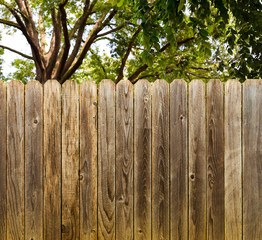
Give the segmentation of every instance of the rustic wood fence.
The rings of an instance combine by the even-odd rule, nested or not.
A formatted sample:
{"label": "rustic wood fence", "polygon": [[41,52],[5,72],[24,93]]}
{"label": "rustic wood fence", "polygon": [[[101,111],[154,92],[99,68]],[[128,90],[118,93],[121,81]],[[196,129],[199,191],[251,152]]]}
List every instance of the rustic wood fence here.
{"label": "rustic wood fence", "polygon": [[7,84],[0,82],[0,239],[52,240],[67,239],[151,239],[155,240],[168,239],[197,240],[208,239],[221,240],[219,239],[253,240],[262,238],[262,80],[248,80],[242,85],[233,79],[224,84],[217,80],[212,80],[207,84],[194,79],[189,85],[182,80],[175,80],[170,85],[162,79],[152,84],[143,79],[134,85],[127,81],[122,81],[116,85],[110,80],[101,81],[97,91],[97,85],[91,82],[85,82],[80,85],[73,81],[67,81],[61,86],[56,80],[50,80],[43,87],[39,82],[33,81],[24,86],[20,81],[12,81]]}

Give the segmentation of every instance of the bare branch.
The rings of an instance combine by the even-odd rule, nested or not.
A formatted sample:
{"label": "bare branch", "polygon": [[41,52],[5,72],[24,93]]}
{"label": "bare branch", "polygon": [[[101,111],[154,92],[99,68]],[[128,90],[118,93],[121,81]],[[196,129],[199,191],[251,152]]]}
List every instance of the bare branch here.
{"label": "bare branch", "polygon": [[132,48],[135,43],[135,41],[139,33],[140,33],[142,29],[143,28],[139,27],[134,34],[131,39],[126,52],[122,60],[121,66],[120,68],[120,72],[116,80],[116,84],[117,83],[123,78],[123,74],[124,68],[126,64],[128,58],[131,52]]}
{"label": "bare branch", "polygon": [[65,46],[63,54],[60,62],[58,68],[56,75],[56,77],[59,81],[60,77],[60,76],[64,67],[69,53],[70,47],[70,42],[68,30],[67,25],[67,17],[66,12],[64,6],[67,2],[67,0],[64,3],[64,4],[59,5],[59,9],[61,14],[61,19],[63,31],[65,44],[63,45]]}
{"label": "bare branch", "polygon": [[121,29],[127,25],[123,24],[119,26],[106,32],[102,33],[97,35],[97,37],[102,37],[115,32]]}
{"label": "bare branch", "polygon": [[10,26],[14,27],[20,30],[22,29],[20,27],[19,24],[16,23],[6,19],[0,19],[0,23]]}
{"label": "bare branch", "polygon": [[23,57],[28,59],[33,60],[33,57],[25,54],[21,52],[6,46],[2,45],[0,45],[0,49],[1,48],[8,50],[17,54]]}
{"label": "bare branch", "polygon": [[43,55],[45,54],[45,47],[46,43],[45,34],[45,29],[43,21],[43,13],[42,9],[40,9],[39,14],[39,22],[38,20],[39,24],[40,34],[41,50]]}
{"label": "bare branch", "polygon": [[[85,56],[91,45],[94,41],[96,38],[98,33],[110,22],[117,12],[116,10],[113,10],[105,20],[106,14],[107,13],[103,13],[102,15],[93,28],[86,40],[80,51],[80,52],[77,57],[71,65],[70,68],[68,65],[68,68],[65,68],[65,72],[63,72],[63,76],[61,82],[62,83],[68,79],[69,79],[82,63]],[[104,19],[104,23],[103,21]]]}

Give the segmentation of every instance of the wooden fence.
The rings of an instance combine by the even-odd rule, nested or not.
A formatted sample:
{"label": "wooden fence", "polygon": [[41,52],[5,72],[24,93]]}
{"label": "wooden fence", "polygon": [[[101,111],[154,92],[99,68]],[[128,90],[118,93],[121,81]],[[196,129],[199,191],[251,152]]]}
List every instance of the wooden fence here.
{"label": "wooden fence", "polygon": [[134,85],[127,81],[122,81],[116,85],[110,80],[103,80],[97,89],[97,85],[87,81],[80,85],[73,81],[67,81],[61,86],[56,80],[50,80],[43,87],[39,82],[33,81],[25,85],[18,81],[12,81],[7,84],[0,82],[0,239],[25,240],[94,239],[117,239],[121,240],[138,239],[180,239],[184,240],[221,239],[251,240],[262,239],[262,80],[248,80],[242,85],[234,79],[223,84],[218,80],[211,80],[208,84],[195,80],[188,84],[182,80],[175,80],[170,85],[162,79],[152,84],[142,79]]}

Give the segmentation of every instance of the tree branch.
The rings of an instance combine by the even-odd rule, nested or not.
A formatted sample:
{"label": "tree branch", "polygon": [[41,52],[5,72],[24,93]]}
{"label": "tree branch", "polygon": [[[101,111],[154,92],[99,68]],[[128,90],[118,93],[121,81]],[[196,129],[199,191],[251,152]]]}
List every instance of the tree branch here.
{"label": "tree branch", "polygon": [[[133,82],[140,74],[141,73],[145,71],[148,67],[147,63],[146,65],[145,63],[144,65],[137,69],[128,79]],[[179,42],[177,44],[178,47],[190,41],[195,39],[195,37],[191,37],[191,38],[186,39]],[[168,43],[162,47],[159,52],[162,52],[166,50],[166,49],[172,44]]]}
{"label": "tree branch", "polygon": [[65,44],[63,45],[65,46],[63,54],[60,62],[58,68],[56,75],[56,79],[58,79],[58,81],[61,77],[61,74],[64,67],[69,53],[70,47],[70,42],[68,30],[67,25],[67,17],[66,12],[64,6],[67,2],[67,0],[63,4],[59,5],[59,9],[61,14],[61,19],[63,31]]}
{"label": "tree branch", "polygon": [[28,59],[33,60],[33,57],[25,54],[21,52],[6,46],[2,45],[0,45],[0,49],[1,48],[8,50],[17,54],[23,57]]}
{"label": "tree branch", "polygon": [[[95,25],[87,38],[78,55],[78,56],[67,70],[65,67],[65,72],[63,72],[63,76],[61,82],[62,83],[69,79],[82,63],[85,56],[91,45],[94,41],[96,38],[98,33],[110,22],[117,12],[116,10],[113,10],[106,19],[105,19],[106,15],[106,13],[103,13],[102,15]],[[103,23],[104,18],[105,20],[104,22]]]}
{"label": "tree branch", "polygon": [[14,27],[20,30],[22,29],[20,27],[19,24],[16,23],[6,19],[0,19],[0,23],[10,26]]}
{"label": "tree branch", "polygon": [[117,83],[123,78],[123,74],[124,68],[126,64],[127,60],[129,56],[133,46],[135,43],[135,41],[139,33],[140,33],[142,29],[139,25],[139,27],[134,34],[131,39],[126,52],[122,60],[121,66],[120,68],[120,72],[116,80],[116,84]]}
{"label": "tree branch", "polygon": [[125,26],[127,25],[123,24],[119,26],[106,32],[102,33],[97,35],[97,39],[99,37],[102,37],[115,32],[121,29]]}

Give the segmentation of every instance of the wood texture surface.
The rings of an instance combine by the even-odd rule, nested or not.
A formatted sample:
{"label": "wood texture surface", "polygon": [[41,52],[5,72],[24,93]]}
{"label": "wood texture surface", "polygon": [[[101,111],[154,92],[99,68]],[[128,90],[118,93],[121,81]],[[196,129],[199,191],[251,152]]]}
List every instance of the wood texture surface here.
{"label": "wood texture surface", "polygon": [[61,239],[61,228],[62,224],[61,219],[62,219],[61,206],[61,138],[61,85],[55,80],[50,80],[45,83],[44,88],[44,240],[57,239]]}
{"label": "wood texture surface", "polygon": [[25,87],[25,239],[43,239],[43,170],[43,101],[43,88],[41,83],[37,81],[30,81]]}
{"label": "wood texture surface", "polygon": [[170,238],[173,239],[186,240],[188,237],[188,167],[187,134],[187,83],[183,80],[174,80],[170,86]]}
{"label": "wood texture surface", "polygon": [[139,80],[134,87],[134,238],[140,240],[151,239],[151,134],[151,84],[146,80]]}
{"label": "wood texture surface", "polygon": [[189,85],[189,240],[202,239],[206,239],[206,116],[205,93],[205,84],[200,80],[193,80]]}
{"label": "wood texture surface", "polygon": [[25,165],[24,158],[24,86],[22,82],[13,80],[8,83],[7,88],[7,210],[7,239],[13,240],[14,239],[20,240],[24,239],[24,163]]}
{"label": "wood texture surface", "polygon": [[223,110],[224,106],[223,89],[223,83],[219,80],[210,80],[207,85],[207,155],[207,231],[208,239],[219,240],[225,240],[225,218],[224,195],[224,117]]}
{"label": "wood texture surface", "polygon": [[133,240],[133,85],[130,81],[126,80],[122,80],[117,84],[116,89],[116,239],[123,240],[121,239],[129,240]]}
{"label": "wood texture surface", "polygon": [[6,157],[7,141],[6,136],[7,138],[7,126],[6,103],[6,86],[1,80],[0,83],[0,135],[1,133],[0,142],[0,240],[6,240],[7,234],[6,235],[7,221],[7,181],[6,183],[7,177],[7,161]]}
{"label": "wood texture surface", "polygon": [[225,108],[224,112],[225,114],[224,127],[225,141],[225,235],[227,240],[242,239],[242,174],[241,145],[241,96],[242,98],[241,89],[241,84],[236,80],[229,80],[225,85]]}
{"label": "wood texture surface", "polygon": [[97,239],[97,87],[95,83],[88,81],[84,81],[80,87],[80,239],[88,239],[93,240]]}
{"label": "wood texture surface", "polygon": [[108,240],[115,239],[115,84],[110,80],[103,80],[99,86],[98,109],[98,239],[106,239]]}
{"label": "wood texture surface", "polygon": [[262,80],[247,80],[243,85],[243,239],[246,240],[252,239],[256,240],[261,239],[262,233],[262,216],[261,212],[262,200],[262,153],[261,149],[262,143],[262,103]]}
{"label": "wood texture surface", "polygon": [[157,80],[152,87],[152,240],[163,240],[169,238],[169,84],[164,80]]}
{"label": "wood texture surface", "polygon": [[63,84],[62,89],[62,239],[68,240],[79,239],[80,230],[79,229],[79,86],[76,81],[68,80]]}

